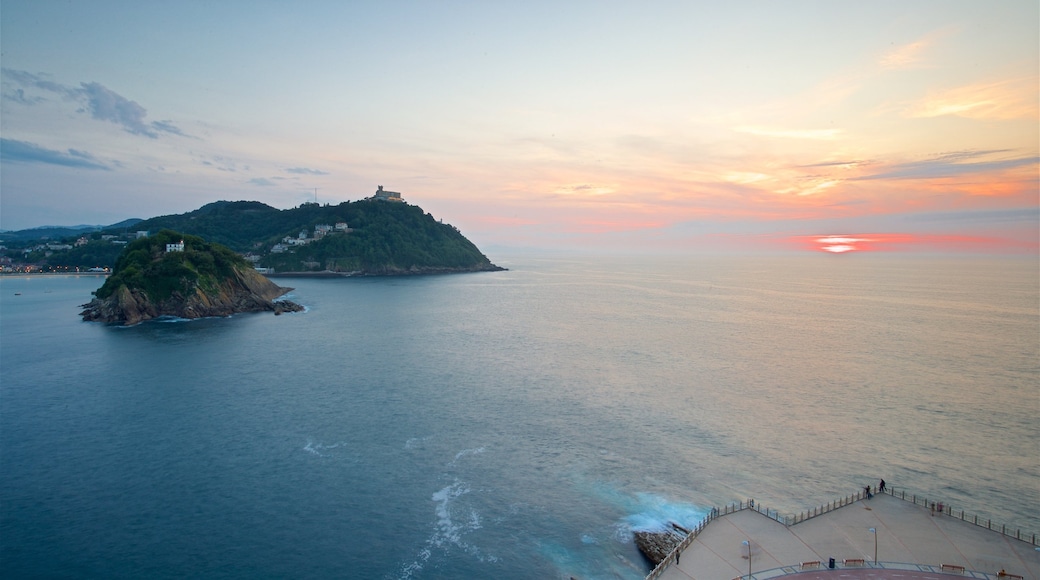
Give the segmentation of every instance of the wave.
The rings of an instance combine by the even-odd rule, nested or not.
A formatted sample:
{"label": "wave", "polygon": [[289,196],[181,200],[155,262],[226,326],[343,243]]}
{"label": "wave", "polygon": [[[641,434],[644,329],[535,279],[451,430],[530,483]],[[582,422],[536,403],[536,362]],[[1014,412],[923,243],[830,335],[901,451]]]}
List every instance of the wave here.
{"label": "wave", "polygon": [[346,447],[346,442],[339,442],[331,444],[325,444],[308,439],[306,444],[303,448],[303,450],[319,457],[325,457],[329,455],[328,451],[342,447]]}
{"label": "wave", "polygon": [[459,499],[470,493],[471,489],[467,483],[456,479],[453,483],[432,494],[431,498],[435,505],[436,521],[431,535],[416,555],[413,561],[402,566],[396,578],[407,579],[422,571],[437,549],[446,553],[458,548],[483,563],[494,563],[499,561],[497,556],[485,553],[482,549],[466,540],[467,536],[483,527],[481,515],[474,509],[459,505]]}
{"label": "wave", "polygon": [[616,507],[623,515],[615,522],[614,529],[615,540],[622,543],[629,543],[633,541],[633,531],[667,531],[673,522],[687,528],[696,527],[708,513],[708,509],[689,502],[674,499],[652,492],[631,492],[623,491],[609,484],[602,483],[593,486],[594,494],[607,503]]}
{"label": "wave", "polygon": [[430,436],[426,436],[424,437],[416,437],[410,438],[406,441],[404,445],[404,449],[409,450],[420,448],[426,441],[430,439]]}
{"label": "wave", "polygon": [[[459,549],[481,563],[494,563],[500,561],[497,556],[487,553],[468,539],[470,535],[483,528],[483,517],[478,511],[463,500],[473,490],[467,482],[455,478],[452,483],[438,490],[431,495],[431,499],[434,503],[435,520],[432,532],[412,561],[401,566],[396,577],[402,580],[412,578],[426,567],[436,552],[448,553]],[[454,467],[461,458],[484,453],[486,448],[482,446],[477,448],[464,449],[455,454],[448,467]],[[409,449],[428,438],[414,438],[408,440],[405,445]]]}
{"label": "wave", "polygon": [[448,465],[449,467],[453,467],[456,465],[460,458],[471,455],[481,454],[485,452],[485,447],[482,446],[478,448],[469,449],[465,449],[457,453],[454,458]]}

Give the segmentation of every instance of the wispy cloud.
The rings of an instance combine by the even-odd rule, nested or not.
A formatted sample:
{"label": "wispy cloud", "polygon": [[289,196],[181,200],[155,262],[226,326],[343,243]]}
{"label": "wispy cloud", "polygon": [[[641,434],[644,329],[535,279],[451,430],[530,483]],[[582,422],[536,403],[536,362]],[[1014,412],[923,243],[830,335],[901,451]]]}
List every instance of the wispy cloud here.
{"label": "wispy cloud", "polygon": [[832,140],[837,138],[843,131],[839,129],[785,129],[749,126],[734,127],[737,132],[769,137],[800,139],[823,140]]}
{"label": "wispy cloud", "polygon": [[1040,157],[1033,156],[999,160],[972,162],[961,162],[966,159],[974,159],[994,152],[989,151],[959,152],[946,154],[927,160],[884,166],[877,172],[850,179],[857,180],[902,179],[931,179],[994,172],[1040,163]]}
{"label": "wispy cloud", "polygon": [[2,73],[3,78],[21,87],[6,91],[3,98],[26,105],[33,105],[45,101],[43,97],[36,95],[27,95],[24,89],[36,89],[56,94],[64,98],[80,103],[82,107],[78,112],[89,113],[93,119],[117,124],[129,133],[156,139],[163,133],[186,136],[171,120],[147,121],[147,110],[138,103],[123,96],[97,82],[81,83],[79,87],[73,87],[52,81],[40,75],[18,70],[3,68]]}
{"label": "wispy cloud", "polygon": [[553,193],[565,195],[603,195],[615,192],[615,187],[605,184],[577,183],[579,184],[568,184],[562,185],[556,188]]}
{"label": "wispy cloud", "polygon": [[294,174],[313,175],[328,175],[329,173],[325,171],[316,169],[301,167],[297,167],[293,168],[289,168],[284,171]]}
{"label": "wispy cloud", "polygon": [[37,88],[46,91],[69,96],[73,89],[69,87],[50,80],[44,75],[31,73],[19,70],[6,68],[0,69],[0,76],[26,88]]}
{"label": "wispy cloud", "polygon": [[904,217],[904,221],[911,223],[930,223],[986,225],[1012,223],[1029,223],[1036,224],[1040,223],[1040,208],[1033,207],[1031,208],[1019,208],[992,210],[971,210],[952,212],[938,212],[911,214]]}
{"label": "wispy cloud", "polygon": [[841,160],[839,161],[832,161],[809,164],[798,165],[798,167],[804,168],[819,167],[828,167],[851,168],[858,167],[869,163],[868,161],[860,160]]}
{"label": "wispy cloud", "polygon": [[120,95],[97,82],[90,83],[81,83],[82,88],[73,93],[80,98],[94,119],[111,122],[121,126],[129,133],[146,136],[153,139],[158,137],[159,132],[174,132],[178,134],[183,134],[168,121],[146,123],[147,112],[141,105]]}
{"label": "wispy cloud", "polygon": [[945,116],[956,116],[974,119],[994,119],[998,120],[1025,119],[1037,120],[1040,116],[1037,77],[1011,79],[993,82],[972,84],[932,93],[909,106],[904,113],[907,117],[922,118]]}
{"label": "wispy cloud", "polygon": [[10,91],[4,91],[2,94],[2,98],[19,104],[29,106],[38,104],[45,101],[44,97],[34,96],[27,96],[24,89],[20,88]]}
{"label": "wispy cloud", "polygon": [[6,162],[37,163],[77,168],[112,170],[109,166],[99,161],[89,153],[73,149],[69,149],[64,152],[45,148],[29,142],[0,138],[0,157]]}
{"label": "wispy cloud", "polygon": [[267,187],[275,185],[274,182],[266,178],[252,178],[246,182],[252,185]]}
{"label": "wispy cloud", "polygon": [[924,61],[922,53],[931,46],[932,40],[926,39],[899,46],[889,51],[881,57],[879,64],[886,69],[900,69],[915,68],[921,66]]}

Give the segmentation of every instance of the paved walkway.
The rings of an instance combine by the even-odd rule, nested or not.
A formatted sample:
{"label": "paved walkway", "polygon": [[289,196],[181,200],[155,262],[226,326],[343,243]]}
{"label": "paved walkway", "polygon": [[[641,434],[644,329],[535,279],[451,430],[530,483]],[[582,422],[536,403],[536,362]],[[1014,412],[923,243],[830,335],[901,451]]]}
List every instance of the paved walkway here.
{"label": "paved walkway", "polygon": [[[869,529],[876,528],[877,559],[882,562],[922,563],[937,566],[946,564],[994,574],[1001,570],[1032,580],[1040,580],[1040,552],[1033,545],[946,515],[932,515],[929,509],[889,495],[875,495],[871,500],[862,500],[789,527],[753,510],[745,510],[722,516],[708,524],[681,554],[679,566],[672,564],[659,578],[663,580],[728,580],[747,575],[749,546],[743,542],[750,542],[751,568],[754,578],[776,577],[780,572],[757,574],[753,572],[788,567],[797,572],[802,562],[820,561],[822,569],[786,577],[793,580],[826,579],[945,579],[951,576],[934,572],[868,568],[840,568],[844,559],[861,559],[868,565],[874,560],[875,536]],[[839,569],[826,569],[830,558],[835,558]]]}

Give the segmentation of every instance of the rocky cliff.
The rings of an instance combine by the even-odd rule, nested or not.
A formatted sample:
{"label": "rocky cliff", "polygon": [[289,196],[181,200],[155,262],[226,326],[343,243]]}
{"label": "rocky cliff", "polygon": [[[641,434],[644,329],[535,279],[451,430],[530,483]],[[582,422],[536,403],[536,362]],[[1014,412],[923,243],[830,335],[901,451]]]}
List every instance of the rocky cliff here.
{"label": "rocky cliff", "polygon": [[[175,232],[165,231],[157,235],[130,244],[119,261],[115,272],[95,294],[96,298],[84,305],[81,315],[84,320],[129,325],[164,316],[193,319],[203,317],[228,316],[236,313],[268,311],[277,313],[303,310],[302,306],[291,302],[275,300],[292,289],[277,286],[227,249],[215,244],[209,244],[196,237],[179,235]],[[165,249],[170,240],[181,240],[181,249],[173,250]]]}
{"label": "rocky cliff", "polygon": [[634,531],[634,539],[637,547],[640,551],[655,567],[659,564],[680,544],[690,531],[676,523],[670,521],[670,528],[657,531]]}
{"label": "rocky cliff", "polygon": [[301,311],[304,307],[289,301],[274,301],[292,289],[278,286],[254,271],[236,271],[236,277],[224,281],[215,292],[206,292],[196,286],[191,293],[173,292],[169,298],[156,303],[141,289],[131,289],[124,285],[120,286],[115,293],[105,299],[96,298],[84,305],[82,315],[84,320],[129,325],[164,316],[170,316],[190,319],[206,317],[225,317],[236,313],[270,311],[279,314],[286,312]]}

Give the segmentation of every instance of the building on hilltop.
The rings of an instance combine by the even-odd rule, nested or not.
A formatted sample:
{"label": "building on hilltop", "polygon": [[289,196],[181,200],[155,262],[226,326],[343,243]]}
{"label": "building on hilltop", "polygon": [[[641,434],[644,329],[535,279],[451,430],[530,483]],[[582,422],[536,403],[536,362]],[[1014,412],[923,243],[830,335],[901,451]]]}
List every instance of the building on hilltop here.
{"label": "building on hilltop", "polygon": [[166,244],[166,252],[183,252],[185,247],[183,239],[179,243],[170,243]]}
{"label": "building on hilltop", "polygon": [[384,190],[382,185],[379,185],[374,195],[368,199],[379,201],[384,201],[403,202],[403,200],[400,193],[386,190]]}

